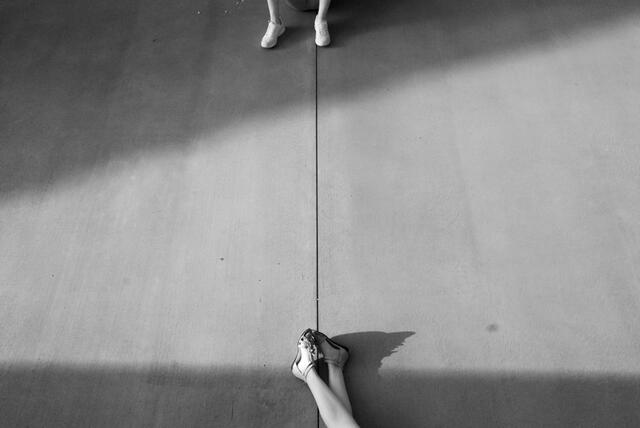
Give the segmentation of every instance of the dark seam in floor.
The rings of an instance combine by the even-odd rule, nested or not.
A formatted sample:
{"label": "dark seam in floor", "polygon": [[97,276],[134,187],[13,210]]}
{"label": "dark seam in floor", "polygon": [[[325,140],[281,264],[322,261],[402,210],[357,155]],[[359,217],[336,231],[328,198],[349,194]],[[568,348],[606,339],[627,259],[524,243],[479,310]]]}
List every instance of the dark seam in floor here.
{"label": "dark seam in floor", "polygon": [[315,206],[315,211],[316,257],[316,329],[319,330],[319,203],[318,198],[319,194],[318,171],[318,50],[316,46],[315,51]]}
{"label": "dark seam in floor", "polygon": [[[315,140],[315,222],[316,266],[316,289],[315,293],[316,307],[316,330],[319,330],[319,207],[318,198],[319,194],[318,190],[318,50],[317,46],[314,46],[315,60]],[[320,420],[319,409],[316,412],[316,418],[317,428],[320,428]]]}

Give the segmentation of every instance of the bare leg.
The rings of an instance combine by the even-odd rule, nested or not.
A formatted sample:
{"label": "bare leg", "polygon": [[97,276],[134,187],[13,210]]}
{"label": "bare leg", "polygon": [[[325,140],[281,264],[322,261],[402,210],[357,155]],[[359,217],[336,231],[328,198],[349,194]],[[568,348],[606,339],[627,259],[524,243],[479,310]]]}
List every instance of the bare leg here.
{"label": "bare leg", "polygon": [[344,406],[340,400],[322,380],[315,369],[311,369],[307,375],[306,380],[308,386],[311,391],[322,418],[328,428],[357,428],[358,426],[351,414]]}
{"label": "bare leg", "polygon": [[[307,329],[301,336],[298,342],[298,353],[292,365],[292,372],[297,378],[306,382],[314,398],[322,418],[328,428],[359,428],[351,414],[349,404],[349,409],[342,403],[340,398],[324,382],[317,373],[315,366],[318,356],[318,349],[315,343],[316,338],[311,336],[312,329]],[[333,374],[333,383],[337,385],[342,384],[342,391],[346,398],[346,390],[340,367],[334,367],[339,372]],[[333,362],[337,361],[340,363],[348,357],[345,350],[340,348],[336,348],[338,351],[337,356],[343,358],[338,360],[329,360]],[[324,335],[324,337],[325,342],[329,340]],[[348,404],[348,396],[346,400]]]}
{"label": "bare leg", "polygon": [[279,0],[267,0],[271,22],[279,24],[281,24],[279,6]]}
{"label": "bare leg", "polygon": [[319,2],[319,6],[318,13],[316,19],[321,20],[326,20],[327,18],[327,14],[331,1],[332,0],[320,0]]}
{"label": "bare leg", "polygon": [[316,36],[315,41],[317,46],[328,46],[331,41],[326,17],[328,9],[330,4],[330,0],[320,0],[319,5],[318,13],[315,19],[314,26],[316,32]]}
{"label": "bare leg", "polygon": [[279,9],[279,0],[267,0],[269,10],[270,18],[267,29],[261,41],[261,46],[264,48],[272,48],[276,46],[279,37],[284,33],[285,29],[280,18]]}
{"label": "bare leg", "polygon": [[334,393],[340,400],[343,405],[350,414],[352,414],[352,408],[347,391],[343,374],[342,368],[334,364],[327,364],[328,370],[328,380],[329,386]]}

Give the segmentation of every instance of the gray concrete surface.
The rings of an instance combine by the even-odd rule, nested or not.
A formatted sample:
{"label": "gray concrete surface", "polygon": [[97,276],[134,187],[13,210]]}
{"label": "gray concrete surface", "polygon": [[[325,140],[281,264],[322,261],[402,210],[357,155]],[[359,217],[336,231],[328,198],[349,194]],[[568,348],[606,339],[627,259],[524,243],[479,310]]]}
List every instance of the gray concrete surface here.
{"label": "gray concrete surface", "polygon": [[631,427],[640,425],[640,299],[638,287],[640,212],[640,121],[640,4],[623,0],[550,1],[334,1],[330,16],[333,45],[315,53],[311,15],[282,8],[289,28],[277,49],[265,52],[257,47],[268,17],[263,1],[45,1],[33,3],[11,0],[0,4],[0,419],[3,426],[193,426],[317,426],[316,413],[306,388],[288,373],[298,331],[315,323],[353,351],[346,373],[357,420],[365,427]]}
{"label": "gray concrete surface", "polygon": [[333,12],[335,46],[319,52],[319,139],[320,329],[339,336],[354,352],[348,374],[357,420],[367,427],[480,427],[582,427],[637,426],[640,422],[640,334],[640,293],[638,279],[640,216],[639,159],[640,100],[640,7],[630,2],[532,2],[498,0],[481,2],[342,2]]}
{"label": "gray concrete surface", "polygon": [[44,426],[70,427],[315,426],[316,412],[304,386],[290,375],[287,368],[295,353],[295,339],[303,327],[315,323],[315,118],[314,45],[295,38],[295,26],[308,16],[291,14],[292,36],[278,51],[266,52],[257,47],[267,20],[265,4],[228,1],[107,1],[4,2],[2,8],[2,129],[0,165],[0,425],[9,427]]}

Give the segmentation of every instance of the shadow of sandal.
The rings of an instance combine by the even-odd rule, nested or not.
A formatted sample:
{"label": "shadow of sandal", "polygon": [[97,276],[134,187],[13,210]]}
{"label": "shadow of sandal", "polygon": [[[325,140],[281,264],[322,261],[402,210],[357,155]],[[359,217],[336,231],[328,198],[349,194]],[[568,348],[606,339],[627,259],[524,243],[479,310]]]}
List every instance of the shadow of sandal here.
{"label": "shadow of sandal", "polygon": [[361,332],[344,334],[331,337],[335,342],[349,348],[350,356],[344,370],[345,381],[353,407],[356,420],[362,422],[369,420],[373,414],[371,409],[384,408],[385,396],[379,371],[384,359],[400,351],[407,338],[416,333],[412,331],[394,332],[389,333],[378,331]]}

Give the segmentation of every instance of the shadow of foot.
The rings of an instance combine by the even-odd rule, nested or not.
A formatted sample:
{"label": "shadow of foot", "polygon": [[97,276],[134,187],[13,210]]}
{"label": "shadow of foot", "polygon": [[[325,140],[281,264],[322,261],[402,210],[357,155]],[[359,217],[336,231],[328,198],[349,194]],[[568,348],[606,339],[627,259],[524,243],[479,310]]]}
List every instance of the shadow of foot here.
{"label": "shadow of foot", "polygon": [[349,373],[359,373],[370,376],[377,376],[383,359],[390,356],[398,351],[407,338],[415,334],[415,332],[409,331],[388,333],[377,331],[352,333],[339,335],[332,338],[338,343],[348,347],[350,351],[350,358],[345,375]]}
{"label": "shadow of foot", "polygon": [[345,380],[356,420],[364,426],[370,426],[372,420],[376,420],[376,413],[373,409],[384,409],[386,396],[379,372],[384,359],[400,351],[407,338],[416,333],[412,331],[394,332],[389,333],[377,331],[369,331],[344,334],[332,337],[334,341],[349,348],[350,357],[344,371]]}

